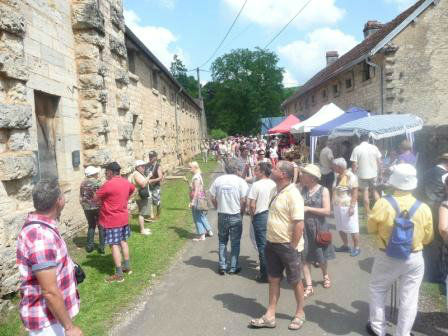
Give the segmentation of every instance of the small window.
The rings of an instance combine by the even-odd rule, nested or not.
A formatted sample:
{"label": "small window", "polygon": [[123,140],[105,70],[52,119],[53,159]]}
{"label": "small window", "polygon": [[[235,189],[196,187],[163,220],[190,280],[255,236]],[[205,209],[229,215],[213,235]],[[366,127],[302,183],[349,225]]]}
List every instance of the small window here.
{"label": "small window", "polygon": [[362,76],[363,74],[363,81],[366,81],[371,79],[371,66],[365,62],[363,64]]}
{"label": "small window", "polygon": [[167,89],[165,85],[163,85],[162,88],[162,93],[166,98],[167,93]]}
{"label": "small window", "polygon": [[158,72],[155,68],[153,71],[152,69],[152,80],[153,88],[157,90],[158,90],[159,84]]}
{"label": "small window", "polygon": [[353,85],[352,80],[353,79],[349,78],[345,80],[345,85],[346,89],[348,89],[352,88]]}
{"label": "small window", "polygon": [[302,111],[303,109],[303,104],[301,100],[299,103],[299,110]]}
{"label": "small window", "polygon": [[314,106],[315,102],[315,97],[313,94],[311,97],[311,104],[313,104]]}
{"label": "small window", "polygon": [[305,100],[305,109],[308,109],[309,107],[309,103],[308,96]]}
{"label": "small window", "polygon": [[135,51],[131,50],[128,49],[128,68],[129,72],[133,73],[134,74],[136,73],[135,68]]}
{"label": "small window", "polygon": [[324,100],[327,99],[327,89],[324,89],[322,92],[322,97]]}
{"label": "small window", "polygon": [[340,95],[339,94],[339,84],[335,84],[331,87],[333,88],[333,92],[334,96]]}

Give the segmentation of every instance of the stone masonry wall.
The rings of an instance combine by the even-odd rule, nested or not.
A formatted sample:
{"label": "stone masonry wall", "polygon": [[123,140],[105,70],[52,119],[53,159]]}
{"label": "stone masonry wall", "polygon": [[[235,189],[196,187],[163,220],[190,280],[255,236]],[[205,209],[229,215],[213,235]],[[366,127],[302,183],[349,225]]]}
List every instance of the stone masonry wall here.
{"label": "stone masonry wall", "polygon": [[[165,170],[174,168],[178,163],[174,141],[179,133],[179,150],[186,161],[199,152],[200,112],[197,106],[187,102],[185,95],[179,94],[178,127],[176,131],[174,107],[169,92],[153,92],[150,69],[136,75],[128,72],[128,65],[122,0],[0,0],[0,312],[2,307],[2,296],[18,289],[18,276],[15,264],[15,240],[27,213],[33,210],[31,196],[32,184],[38,180],[43,168],[39,164],[38,130],[35,101],[36,95],[46,94],[56,99],[57,107],[51,125],[59,181],[66,199],[66,205],[62,214],[60,227],[63,234],[69,236],[87,227],[79,202],[79,185],[84,176],[82,169],[88,165],[99,166],[114,160],[122,165],[124,174],[131,173],[135,159],[147,159],[148,150],[156,150],[161,154],[162,164]],[[72,155],[80,152],[80,166],[74,165]],[[169,79],[161,76],[160,81],[168,87],[173,85]],[[149,69],[155,66],[145,61]]]}
{"label": "stone masonry wall", "polygon": [[[363,68],[362,64],[358,64],[348,71],[342,73],[331,80],[299,97],[285,106],[285,111],[290,114],[304,115],[308,117],[314,114],[322,108],[325,104],[333,103],[345,110],[353,106],[361,107],[373,113],[380,113],[381,108],[380,93],[380,74],[378,70],[371,68],[370,71],[371,77],[368,81],[363,79]],[[384,57],[381,55],[377,55],[373,58],[373,62],[382,64]],[[352,82],[352,88],[346,88],[346,82],[349,78]],[[333,85],[338,85],[338,91],[334,92]]]}

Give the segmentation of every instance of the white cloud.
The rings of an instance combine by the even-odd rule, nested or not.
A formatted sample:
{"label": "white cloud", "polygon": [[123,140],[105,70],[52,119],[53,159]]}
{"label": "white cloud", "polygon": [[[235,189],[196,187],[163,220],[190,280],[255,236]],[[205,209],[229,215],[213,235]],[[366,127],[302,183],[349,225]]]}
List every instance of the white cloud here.
{"label": "white cloud", "polygon": [[141,21],[140,17],[132,10],[125,10],[124,13],[126,23],[129,27],[146,46],[165,66],[169,67],[173,58],[174,54],[176,54],[183,60],[185,60],[185,54],[182,49],[172,45],[177,41],[177,37],[168,29],[163,27],[141,25],[140,21]]}
{"label": "white cloud", "polygon": [[348,35],[336,29],[324,28],[320,28],[307,34],[305,40],[298,40],[278,48],[278,53],[287,61],[289,71],[295,75],[300,82],[305,82],[318,71],[326,66],[325,52],[334,50],[338,51],[340,56],[347,52],[358,43],[353,35]]}
{"label": "white cloud", "polygon": [[284,87],[294,87],[299,85],[299,82],[295,79],[293,75],[289,70],[285,70],[284,74],[283,75],[283,83]]}
{"label": "white cloud", "polygon": [[[291,19],[293,15],[299,11],[308,0],[252,0],[247,3],[242,13],[242,16],[253,22],[257,23],[264,26],[277,27],[285,25]],[[312,1],[291,24],[300,29],[303,29],[316,24],[323,25],[333,24],[339,21],[345,14],[345,10],[336,6],[335,0],[321,0],[317,1]],[[223,0],[226,5],[230,6],[232,10],[236,12],[240,10],[244,0]]]}
{"label": "white cloud", "polygon": [[172,10],[175,8],[177,0],[147,0],[145,1],[151,4],[155,4],[159,6],[167,9]]}
{"label": "white cloud", "polygon": [[416,0],[386,0],[386,2],[395,4],[401,12],[402,11],[403,11],[411,6],[416,3]]}

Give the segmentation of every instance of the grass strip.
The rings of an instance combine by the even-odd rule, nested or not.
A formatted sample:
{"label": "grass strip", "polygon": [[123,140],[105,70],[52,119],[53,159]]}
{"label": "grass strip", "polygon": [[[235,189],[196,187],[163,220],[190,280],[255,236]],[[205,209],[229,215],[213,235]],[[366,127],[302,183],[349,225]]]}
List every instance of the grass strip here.
{"label": "grass strip", "polygon": [[[173,258],[183,247],[187,239],[192,238],[194,230],[192,220],[191,211],[188,207],[188,184],[183,181],[175,180],[164,183],[162,190],[162,212],[161,219],[149,225],[153,234],[149,236],[140,235],[136,216],[132,217],[131,224],[132,234],[129,242],[131,261],[132,274],[125,277],[125,282],[108,284],[103,280],[115,271],[109,248],[103,256],[95,251],[89,254],[85,252],[85,234],[79,235],[68,242],[70,253],[74,260],[80,263],[87,275],[86,281],[79,286],[79,290],[81,298],[81,310],[74,322],[81,327],[85,335],[106,335],[112,324],[120,321],[120,314],[132,305],[135,300],[143,290],[151,285],[155,279],[169,267]],[[27,335],[22,325],[16,307],[0,322],[0,336],[14,336]],[[210,161],[206,163],[199,161],[204,177],[204,181],[207,186],[210,182],[211,174],[216,166],[216,161]],[[18,298],[14,298],[14,303],[18,303]],[[192,175],[187,173],[188,178]]]}

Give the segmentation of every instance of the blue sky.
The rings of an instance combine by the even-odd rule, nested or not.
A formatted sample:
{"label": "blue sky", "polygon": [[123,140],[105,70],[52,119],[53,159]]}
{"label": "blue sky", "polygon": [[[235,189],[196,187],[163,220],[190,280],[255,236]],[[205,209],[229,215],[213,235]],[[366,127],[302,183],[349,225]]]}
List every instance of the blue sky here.
{"label": "blue sky", "polygon": [[[389,21],[415,2],[415,0],[313,0],[285,31],[268,47],[280,56],[280,65],[285,69],[284,80],[285,87],[302,84],[325,65],[325,50],[337,50],[340,55],[349,50],[363,39],[362,27],[369,20]],[[212,54],[223,37],[245,0],[124,0],[125,15],[126,23],[158,58],[168,67],[174,54],[178,54],[189,69],[195,68],[203,64]],[[229,36],[215,57],[222,55],[236,48],[245,48],[264,47],[271,39],[308,0],[248,0],[247,4]],[[209,72],[201,72],[201,80],[205,81],[210,79]],[[213,59],[202,68],[208,71]]]}

